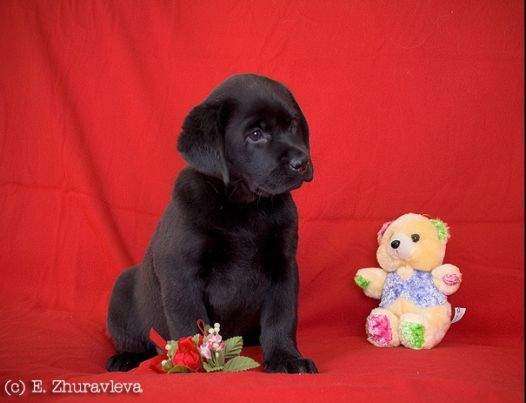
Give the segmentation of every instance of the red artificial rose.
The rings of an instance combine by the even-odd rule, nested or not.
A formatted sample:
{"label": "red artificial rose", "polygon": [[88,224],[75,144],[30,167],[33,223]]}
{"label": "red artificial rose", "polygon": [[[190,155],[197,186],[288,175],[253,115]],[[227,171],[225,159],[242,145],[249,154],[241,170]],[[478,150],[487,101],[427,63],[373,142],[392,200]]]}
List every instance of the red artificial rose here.
{"label": "red artificial rose", "polygon": [[172,362],[174,365],[183,366],[189,369],[190,371],[195,372],[199,371],[201,368],[201,361],[199,352],[196,345],[192,339],[192,337],[186,337],[178,340],[178,346],[177,350],[172,359]]}

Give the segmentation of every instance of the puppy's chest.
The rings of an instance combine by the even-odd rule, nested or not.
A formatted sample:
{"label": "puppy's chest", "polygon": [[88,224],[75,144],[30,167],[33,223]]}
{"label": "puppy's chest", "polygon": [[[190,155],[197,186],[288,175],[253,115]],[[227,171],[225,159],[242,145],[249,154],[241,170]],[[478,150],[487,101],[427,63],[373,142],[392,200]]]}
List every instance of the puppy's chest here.
{"label": "puppy's chest", "polygon": [[211,230],[207,237],[207,243],[202,262],[202,276],[205,283],[209,302],[216,310],[235,311],[242,307],[245,312],[259,308],[270,283],[270,276],[272,267],[271,249],[275,248],[275,229],[272,224],[255,215],[252,220],[242,220],[234,221],[225,226]]}
{"label": "puppy's chest", "polygon": [[206,235],[206,244],[203,265],[208,273],[219,271],[223,272],[239,268],[244,270],[249,269],[256,269],[265,264],[264,259],[272,245],[279,227],[279,223],[274,214],[266,211],[250,210],[232,210],[228,209],[222,214],[218,214],[216,221],[211,223]]}
{"label": "puppy's chest", "polygon": [[202,261],[203,277],[209,282],[220,280],[227,282],[235,280],[238,284],[244,281],[252,282],[256,279],[260,280],[266,276],[267,267],[270,263],[268,259],[270,250],[273,246],[274,236],[269,226],[260,227],[256,229],[246,226],[239,225],[231,228],[211,231],[207,238],[207,242]]}

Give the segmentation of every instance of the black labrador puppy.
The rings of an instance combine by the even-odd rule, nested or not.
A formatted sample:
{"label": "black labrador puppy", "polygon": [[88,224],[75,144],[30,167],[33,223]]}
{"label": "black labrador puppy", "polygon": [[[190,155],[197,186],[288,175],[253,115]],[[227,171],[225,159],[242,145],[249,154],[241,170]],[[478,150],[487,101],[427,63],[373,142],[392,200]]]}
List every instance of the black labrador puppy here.
{"label": "black labrador puppy", "polygon": [[207,324],[220,323],[223,337],[243,336],[246,344],[261,344],[264,356],[264,367],[267,372],[316,373],[317,369],[312,361],[301,356],[296,343],[298,272],[296,260],[297,238],[297,209],[289,191],[299,187],[303,182],[312,180],[313,170],[310,158],[307,122],[292,94],[284,85],[265,77],[247,74],[232,76],[214,90],[203,103],[194,108],[185,119],[177,147],[189,164],[180,174],[176,182],[171,201],[163,215],[141,263],[123,272],[114,285],[109,308],[107,326],[118,353],[107,360],[108,371],[127,371],[156,353],[148,338],[149,329],[153,326],[165,339],[176,339],[197,333],[196,320],[201,319]]}

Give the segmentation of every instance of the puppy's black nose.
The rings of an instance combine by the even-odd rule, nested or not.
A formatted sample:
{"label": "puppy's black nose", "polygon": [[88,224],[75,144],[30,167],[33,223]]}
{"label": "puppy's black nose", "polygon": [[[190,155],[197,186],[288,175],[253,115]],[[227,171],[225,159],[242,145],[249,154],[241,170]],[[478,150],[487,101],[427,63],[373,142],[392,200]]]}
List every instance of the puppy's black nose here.
{"label": "puppy's black nose", "polygon": [[292,158],[289,162],[289,165],[292,170],[302,174],[306,172],[308,166],[309,160],[308,156],[302,155],[304,156],[296,157]]}
{"label": "puppy's black nose", "polygon": [[393,249],[397,249],[400,245],[400,241],[399,240],[395,240],[391,242],[391,246]]}

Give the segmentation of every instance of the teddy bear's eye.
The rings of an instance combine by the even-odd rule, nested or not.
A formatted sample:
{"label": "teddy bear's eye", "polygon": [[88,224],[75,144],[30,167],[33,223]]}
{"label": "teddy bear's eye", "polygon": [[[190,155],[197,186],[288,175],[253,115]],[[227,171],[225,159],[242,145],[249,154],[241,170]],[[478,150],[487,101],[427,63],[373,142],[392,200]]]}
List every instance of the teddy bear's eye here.
{"label": "teddy bear's eye", "polygon": [[411,237],[412,241],[416,243],[417,242],[420,240],[420,235],[418,234],[412,234]]}

